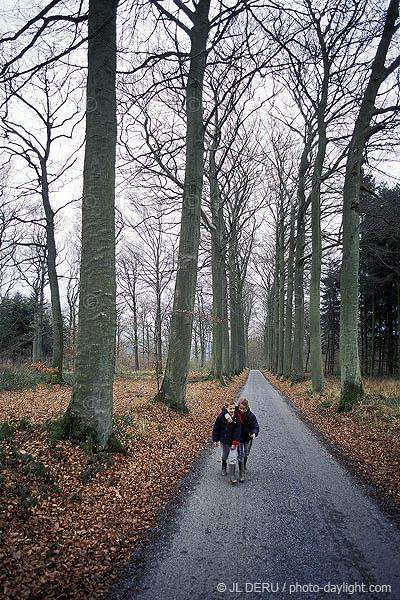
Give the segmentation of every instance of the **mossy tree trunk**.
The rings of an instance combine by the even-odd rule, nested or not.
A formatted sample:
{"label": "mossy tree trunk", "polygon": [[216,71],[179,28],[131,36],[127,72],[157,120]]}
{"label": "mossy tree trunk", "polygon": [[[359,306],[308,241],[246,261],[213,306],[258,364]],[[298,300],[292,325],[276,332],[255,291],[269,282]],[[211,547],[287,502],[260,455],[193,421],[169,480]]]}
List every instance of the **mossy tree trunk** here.
{"label": "mossy tree trunk", "polygon": [[350,410],[359,401],[363,394],[363,386],[361,378],[358,345],[358,294],[360,217],[359,212],[361,177],[361,169],[365,145],[373,134],[383,128],[383,124],[371,125],[372,119],[383,111],[376,109],[375,104],[381,85],[400,65],[400,57],[398,57],[387,66],[385,65],[392,38],[398,27],[397,22],[399,15],[399,0],[391,0],[386,15],[384,27],[371,68],[370,76],[361,103],[348,150],[343,196],[343,252],[341,272],[340,354],[341,378],[341,394],[338,411]]}
{"label": "mossy tree trunk", "polygon": [[114,215],[116,126],[116,16],[117,2],[108,0],[89,0],[89,21],[86,133],[86,141],[83,180],[82,223],[82,244],[78,334],[74,381],[71,401],[62,421],[65,434],[82,439],[88,438],[99,447],[107,447],[112,431],[114,360],[116,321],[115,286],[115,240]]}
{"label": "mossy tree trunk", "polygon": [[190,53],[190,64],[186,88],[186,161],[179,249],[173,309],[171,321],[167,362],[165,374],[160,392],[159,399],[178,412],[184,413],[188,411],[186,404],[186,391],[190,360],[194,304],[196,287],[200,228],[201,204],[203,184],[204,136],[203,109],[203,85],[207,52],[206,48],[210,25],[208,17],[210,0],[199,0],[194,11],[189,11],[193,26],[189,31],[191,44]]}

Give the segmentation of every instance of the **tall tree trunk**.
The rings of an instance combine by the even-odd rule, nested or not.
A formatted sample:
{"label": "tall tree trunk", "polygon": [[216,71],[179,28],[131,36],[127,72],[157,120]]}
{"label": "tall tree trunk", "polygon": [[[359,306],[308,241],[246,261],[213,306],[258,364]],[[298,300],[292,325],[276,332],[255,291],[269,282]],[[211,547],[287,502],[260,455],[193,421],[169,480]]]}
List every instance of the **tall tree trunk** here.
{"label": "tall tree trunk", "polygon": [[359,211],[361,176],[361,166],[366,143],[376,130],[370,125],[375,112],[375,103],[381,84],[400,63],[399,58],[392,62],[389,68],[385,66],[386,59],[391,41],[396,29],[396,24],[399,14],[399,0],[391,0],[388,8],[383,32],[372,64],[370,77],[355,124],[348,151],[343,196],[343,254],[341,272],[340,352],[341,374],[341,394],[338,410],[349,410],[363,396],[363,387],[360,371],[358,344],[358,287],[360,222]]}
{"label": "tall tree trunk", "polygon": [[199,360],[199,346],[198,335],[196,331],[197,330],[194,330],[193,334],[194,352],[194,356],[197,363]]}
{"label": "tall tree trunk", "polygon": [[245,367],[245,347],[246,349],[245,332],[244,310],[243,303],[243,288],[244,280],[240,281],[240,276],[238,272],[237,273],[238,288],[236,297],[237,301],[237,313],[238,319],[237,323],[238,327],[238,361],[239,373],[241,373]]}
{"label": "tall tree trunk", "polygon": [[200,366],[202,369],[205,365],[206,359],[206,343],[204,327],[202,320],[201,318],[200,321],[199,325],[200,337]]}
{"label": "tall tree trunk", "polygon": [[147,357],[147,369],[151,370],[151,354],[150,335],[150,331],[149,326],[146,322],[146,337]]}
{"label": "tall tree trunk", "polygon": [[293,289],[294,267],[295,235],[295,223],[296,215],[295,204],[293,201],[291,209],[289,249],[287,265],[287,288],[285,314],[285,331],[284,348],[283,371],[283,376],[287,378],[291,375],[292,356],[292,339],[293,325],[292,321],[293,317]]}
{"label": "tall tree trunk", "polygon": [[56,264],[57,254],[55,240],[54,213],[51,208],[49,196],[46,156],[41,161],[41,179],[42,199],[46,217],[46,234],[47,256],[47,265],[51,296],[52,322],[52,338],[53,342],[51,368],[57,368],[57,373],[51,377],[52,383],[62,383],[63,361],[63,324],[60,297]]}
{"label": "tall tree trunk", "polygon": [[326,134],[325,115],[327,100],[328,84],[326,72],[325,74],[321,98],[318,110],[318,147],[316,159],[314,165],[312,179],[311,201],[312,211],[312,256],[310,290],[310,306],[309,310],[310,332],[310,345],[312,380],[312,391],[315,393],[320,393],[324,387],[324,383],[321,340],[320,305],[320,287],[322,254],[321,233],[321,218],[320,197],[321,179],[327,144]]}
{"label": "tall tree trunk", "polygon": [[376,320],[375,311],[375,290],[373,286],[371,297],[371,341],[370,358],[370,362],[369,373],[371,377],[374,377],[375,365],[375,318]]}
{"label": "tall tree trunk", "polygon": [[112,432],[114,358],[116,322],[115,284],[115,230],[114,226],[115,160],[116,136],[117,132],[115,79],[116,75],[116,16],[117,2],[108,0],[89,0],[88,76],[87,88],[86,141],[83,181],[82,224],[82,247],[78,335],[74,382],[71,401],[65,416],[66,431],[73,436],[88,438],[105,448]]}
{"label": "tall tree trunk", "polygon": [[42,360],[43,356],[43,350],[42,346],[43,338],[43,323],[44,301],[44,282],[42,277],[42,280],[39,287],[36,291],[35,295],[34,318],[34,332],[32,354],[32,361],[35,363]]}
{"label": "tall tree trunk", "polygon": [[250,320],[246,319],[244,325],[244,338],[245,346],[244,363],[244,367],[247,368],[249,367],[249,354],[248,350],[249,342],[248,338],[249,328],[249,324]]}
{"label": "tall tree trunk", "polygon": [[400,277],[398,274],[397,279],[397,376],[400,380]]}
{"label": "tall tree trunk", "polygon": [[362,315],[361,320],[361,363],[362,371],[367,377],[368,373],[368,317],[367,319],[368,311],[368,295],[369,294],[365,293],[360,296],[361,310]]}
{"label": "tall tree trunk", "polygon": [[267,313],[264,326],[263,341],[263,356],[264,364],[265,368],[269,370],[269,317]]}
{"label": "tall tree trunk", "polygon": [[190,52],[190,65],[186,90],[186,118],[187,122],[186,145],[186,163],[178,260],[167,364],[164,378],[159,397],[165,404],[182,413],[187,413],[186,398],[186,390],[190,361],[193,315],[197,276],[198,254],[200,235],[200,222],[203,181],[204,133],[202,98],[204,75],[206,64],[206,47],[210,26],[208,16],[210,0],[198,0],[193,17],[194,24],[190,32],[191,45]]}
{"label": "tall tree trunk", "polygon": [[295,260],[294,290],[295,302],[295,311],[292,374],[291,378],[293,382],[300,381],[304,378],[304,264],[305,230],[306,203],[305,190],[305,179],[309,163],[309,156],[311,140],[307,138],[302,154],[299,169],[297,196],[297,220],[296,237]]}
{"label": "tall tree trunk", "polygon": [[225,228],[223,210],[217,176],[215,161],[215,153],[214,144],[210,151],[209,173],[212,222],[211,236],[212,256],[212,279],[213,301],[213,363],[212,370],[214,377],[221,379],[229,374],[229,334],[227,335],[228,326],[227,319],[227,281],[225,263]]}
{"label": "tall tree trunk", "polygon": [[133,315],[134,337],[134,368],[137,372],[140,368],[139,363],[139,345],[138,322],[137,306],[136,293],[136,285],[133,289],[132,305]]}
{"label": "tall tree trunk", "polygon": [[284,343],[285,337],[285,323],[284,319],[285,313],[285,273],[284,250],[284,225],[283,202],[280,209],[279,226],[278,255],[277,267],[278,265],[278,358],[277,373],[279,377],[283,375]]}
{"label": "tall tree trunk", "polygon": [[232,230],[229,243],[229,296],[230,318],[231,329],[230,330],[230,372],[235,375],[240,374],[239,361],[239,310],[237,293],[238,289],[236,262],[236,251],[237,247],[236,236],[236,232]]}
{"label": "tall tree trunk", "polygon": [[223,319],[222,330],[222,371],[223,375],[229,378],[230,376],[230,358],[229,351],[230,347],[229,330],[228,308],[227,293],[227,285],[226,267],[224,267],[223,288],[223,292],[224,298],[222,318]]}
{"label": "tall tree trunk", "polygon": [[279,355],[279,338],[280,340],[279,331],[279,263],[278,254],[279,250],[277,241],[276,248],[276,254],[274,276],[274,282],[273,287],[274,291],[273,302],[273,366],[273,371],[276,375],[278,371]]}
{"label": "tall tree trunk", "polygon": [[312,256],[310,290],[310,307],[309,311],[310,331],[310,345],[312,380],[312,391],[319,394],[325,386],[324,382],[321,339],[320,306],[320,286],[322,253],[321,230],[321,203],[320,196],[322,175],[326,152],[327,144],[326,126],[325,117],[327,108],[330,65],[325,39],[318,21],[317,31],[322,53],[323,71],[323,76],[317,112],[317,124],[318,138],[317,153],[313,168],[312,177],[311,202],[312,210]]}
{"label": "tall tree trunk", "polygon": [[159,381],[162,374],[162,347],[161,324],[161,295],[160,286],[157,280],[156,289],[156,312],[155,333],[155,337],[154,341],[155,347],[155,368],[156,374],[157,386],[159,386]]}

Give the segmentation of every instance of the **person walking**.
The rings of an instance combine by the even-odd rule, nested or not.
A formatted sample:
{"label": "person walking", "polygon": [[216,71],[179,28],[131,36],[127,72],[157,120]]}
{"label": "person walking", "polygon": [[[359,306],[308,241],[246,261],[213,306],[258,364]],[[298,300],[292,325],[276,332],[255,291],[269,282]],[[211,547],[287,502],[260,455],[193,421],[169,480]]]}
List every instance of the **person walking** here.
{"label": "person walking", "polygon": [[259,430],[259,425],[256,417],[253,412],[251,412],[248,400],[245,398],[241,398],[236,409],[236,413],[241,422],[241,434],[238,452],[239,474],[239,482],[245,482],[245,473],[247,469],[247,462],[253,440],[258,436]]}
{"label": "person walking", "polygon": [[241,434],[241,422],[239,417],[236,413],[236,409],[235,402],[227,400],[224,404],[224,408],[218,416],[213,427],[212,440],[217,448],[221,442],[222,452],[222,475],[226,475],[227,471],[227,461],[229,465],[229,471],[232,485],[238,483],[235,473],[235,469],[237,458],[237,449],[239,445]]}

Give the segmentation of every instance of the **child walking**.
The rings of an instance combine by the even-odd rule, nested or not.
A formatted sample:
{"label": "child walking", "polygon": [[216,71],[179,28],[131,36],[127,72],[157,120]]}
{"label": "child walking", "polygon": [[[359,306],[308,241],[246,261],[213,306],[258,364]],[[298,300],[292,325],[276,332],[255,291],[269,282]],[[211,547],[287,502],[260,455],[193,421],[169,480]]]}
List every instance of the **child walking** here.
{"label": "child walking", "polygon": [[241,424],[240,419],[235,412],[235,402],[233,401],[225,401],[224,406],[225,410],[221,411],[216,420],[213,428],[212,437],[214,444],[217,448],[221,442],[222,450],[222,475],[226,475],[227,471],[227,461],[229,461],[229,471],[232,485],[238,483],[235,474],[235,467],[237,455],[237,448],[239,444],[241,433]]}
{"label": "child walking", "polygon": [[241,436],[238,450],[239,472],[239,481],[244,483],[247,462],[253,440],[258,436],[259,430],[259,425],[256,416],[250,410],[249,401],[245,398],[241,398],[236,409],[236,413],[241,421]]}

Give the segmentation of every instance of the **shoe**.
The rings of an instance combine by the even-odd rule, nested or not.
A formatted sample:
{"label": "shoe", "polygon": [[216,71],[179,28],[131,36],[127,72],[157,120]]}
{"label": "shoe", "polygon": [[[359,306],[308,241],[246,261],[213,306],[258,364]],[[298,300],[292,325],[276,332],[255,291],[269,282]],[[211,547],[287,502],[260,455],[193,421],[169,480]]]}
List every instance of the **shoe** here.
{"label": "shoe", "polygon": [[230,464],[229,466],[229,470],[231,479],[231,483],[233,484],[237,484],[238,482],[235,475],[235,464]]}

